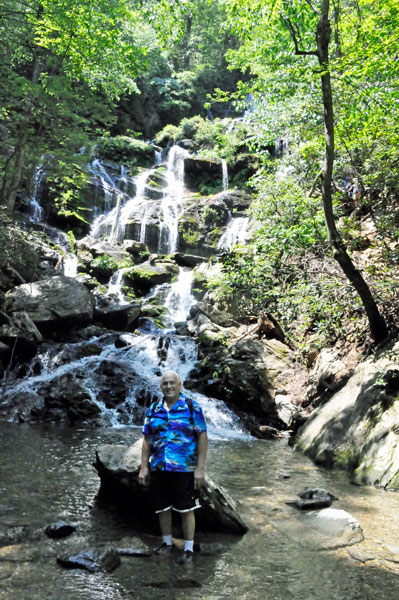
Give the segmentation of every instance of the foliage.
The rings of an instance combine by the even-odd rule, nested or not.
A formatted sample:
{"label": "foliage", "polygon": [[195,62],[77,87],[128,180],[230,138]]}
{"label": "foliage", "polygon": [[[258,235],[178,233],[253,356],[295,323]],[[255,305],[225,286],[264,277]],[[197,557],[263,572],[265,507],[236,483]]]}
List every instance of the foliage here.
{"label": "foliage", "polygon": [[117,269],[118,271],[119,266],[116,260],[111,256],[107,254],[103,254],[95,258],[91,263],[93,267],[100,270],[104,274],[108,274],[110,277]]}
{"label": "foliage", "polygon": [[151,145],[139,139],[134,139],[130,137],[121,135],[116,137],[104,136],[100,139],[96,149],[99,157],[111,160],[121,164],[133,166],[137,164],[144,166],[148,166],[152,164],[154,151]]}
{"label": "foliage", "polygon": [[0,91],[0,126],[2,142],[0,146],[1,200],[12,213],[16,196],[29,188],[30,179],[44,154],[58,152],[71,159],[77,149],[88,145],[89,138],[99,126],[109,125],[112,120],[110,109],[121,92],[135,89],[135,77],[144,66],[145,49],[135,44],[135,30],[139,25],[137,15],[131,3],[124,0],[109,3],[103,0],[89,5],[81,0],[35,0],[29,3],[18,0],[4,0],[1,13],[2,33],[2,47],[0,51],[0,75],[8,83]]}
{"label": "foliage", "polygon": [[84,155],[80,155],[80,163],[75,156],[75,162],[67,162],[61,159],[51,161],[46,179],[47,195],[47,204],[50,200],[59,216],[66,219],[72,218],[72,222],[81,222],[87,224],[88,220],[88,211],[90,211],[88,200],[88,189],[90,181],[86,168],[86,163]]}

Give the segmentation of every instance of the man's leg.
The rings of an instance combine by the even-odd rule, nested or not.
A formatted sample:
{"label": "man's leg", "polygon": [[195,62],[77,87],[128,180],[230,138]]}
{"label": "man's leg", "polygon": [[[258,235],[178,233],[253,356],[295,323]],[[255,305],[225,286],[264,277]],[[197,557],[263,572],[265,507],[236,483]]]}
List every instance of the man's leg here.
{"label": "man's leg", "polygon": [[173,510],[169,509],[158,513],[160,528],[162,536],[171,536],[172,532],[172,511]]}
{"label": "man's leg", "polygon": [[195,517],[194,510],[189,511],[181,513],[182,524],[182,528],[185,541],[193,541],[195,532]]}

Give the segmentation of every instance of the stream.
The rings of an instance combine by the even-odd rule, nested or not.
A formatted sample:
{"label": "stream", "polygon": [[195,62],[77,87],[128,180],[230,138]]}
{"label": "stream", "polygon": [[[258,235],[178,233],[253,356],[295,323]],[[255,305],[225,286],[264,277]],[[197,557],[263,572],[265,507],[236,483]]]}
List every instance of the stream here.
{"label": "stream", "polygon": [[[100,481],[92,465],[96,447],[103,444],[132,444],[140,435],[140,428],[67,428],[41,425],[29,426],[2,422],[0,426],[1,447],[7,449],[7,460],[1,460],[1,484],[0,528],[24,528],[23,542],[0,548],[0,600],[118,600],[127,598],[176,600],[187,598],[207,600],[248,599],[288,600],[295,598],[333,600],[352,600],[397,599],[399,586],[399,566],[381,559],[382,544],[397,544],[399,532],[396,516],[399,510],[399,495],[368,487],[353,487],[344,473],[322,470],[288,446],[286,440],[266,441],[245,437],[232,439],[227,436],[210,439],[208,467],[211,477],[222,483],[240,505],[240,511],[250,531],[241,538],[217,534],[197,534],[198,541],[206,548],[209,543],[220,545],[214,555],[199,552],[191,569],[176,565],[171,558],[122,557],[122,564],[112,573],[90,573],[80,570],[65,570],[56,563],[56,556],[72,549],[116,544],[124,538],[137,535],[151,547],[159,542],[156,537],[139,534],[127,521],[99,508],[95,503]],[[285,535],[279,528],[279,522],[289,520],[294,529],[298,511],[286,505],[305,486],[322,486],[340,499],[333,506],[347,510],[358,519],[364,531],[365,541],[352,547],[316,552]],[[77,531],[67,538],[59,540],[49,539],[43,531],[48,524],[60,519],[77,524]],[[354,548],[373,553],[375,559],[365,564],[353,559],[347,552]]]}

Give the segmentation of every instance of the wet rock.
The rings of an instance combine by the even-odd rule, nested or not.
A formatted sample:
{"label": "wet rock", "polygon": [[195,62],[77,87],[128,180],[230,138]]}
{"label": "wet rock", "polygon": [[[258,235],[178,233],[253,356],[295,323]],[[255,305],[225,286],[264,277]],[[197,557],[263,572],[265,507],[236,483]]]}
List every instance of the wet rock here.
{"label": "wet rock", "polygon": [[124,279],[129,285],[129,283],[136,289],[142,292],[146,292],[156,285],[163,283],[170,282],[174,276],[178,275],[178,268],[176,264],[168,261],[155,260],[153,263],[149,262],[143,263],[139,266],[134,267],[125,271],[124,275]]}
{"label": "wet rock", "polygon": [[140,538],[134,537],[126,537],[119,541],[117,545],[116,550],[117,554],[121,556],[127,556],[136,557],[147,558],[152,556],[152,551]]}
{"label": "wet rock", "polygon": [[89,420],[99,416],[101,409],[94,401],[88,389],[86,389],[85,382],[78,379],[79,373],[74,373],[69,372],[54,378],[49,383],[44,383],[37,395],[40,393],[40,400],[34,404],[31,410],[31,419],[34,421],[49,421],[73,423]]}
{"label": "wet rock", "polygon": [[391,562],[398,563],[399,563],[399,546],[388,545],[384,545],[382,548],[381,553],[382,558]]}
{"label": "wet rock", "polygon": [[134,330],[141,312],[140,304],[136,303],[130,303],[130,304],[109,306],[95,309],[94,314],[94,319],[104,325],[105,327],[121,331],[130,331]]}
{"label": "wet rock", "polygon": [[180,252],[175,254],[174,255],[174,259],[179,266],[195,267],[196,265],[200,264],[205,261],[204,257],[181,253]]}
{"label": "wet rock", "polygon": [[297,508],[301,510],[314,510],[332,506],[332,501],[326,498],[327,499],[317,498],[313,499],[306,499],[304,500],[300,499],[296,499],[292,501],[287,501],[286,504]]}
{"label": "wet rock", "polygon": [[[399,342],[393,342],[374,356],[359,364],[345,386],[341,389],[326,403],[315,410],[302,428],[298,431],[294,447],[304,452],[318,463],[330,466],[336,464],[352,472],[352,480],[358,484],[374,484],[394,489],[399,489],[399,402],[396,391],[392,391],[389,384],[391,371],[399,370]],[[389,379],[384,379],[387,374]]]}
{"label": "wet rock", "polygon": [[330,507],[333,501],[338,500],[337,498],[325,490],[317,488],[306,488],[298,494],[299,498],[292,501],[287,501],[286,504],[297,508],[301,510],[312,510]]}
{"label": "wet rock", "polygon": [[115,261],[119,262],[125,260],[128,256],[126,248],[119,247],[113,244],[86,236],[77,242],[78,249],[88,250],[94,258],[104,255],[112,257]]}
{"label": "wet rock", "polygon": [[296,518],[288,517],[281,517],[272,521],[272,524],[280,531],[286,535],[296,543],[301,546],[314,549],[329,549],[353,545],[364,540],[363,533],[359,523],[354,517],[344,510],[329,508],[324,508],[320,510],[316,510],[295,512]]}
{"label": "wet rock", "polygon": [[22,285],[12,289],[6,296],[6,309],[8,313],[21,312],[25,311],[40,330],[52,328],[63,328],[69,325],[91,320],[93,316],[94,304],[94,298],[87,289],[73,278],[61,276],[55,276],[53,278]]}
{"label": "wet rock", "polygon": [[20,526],[8,527],[0,524],[0,546],[8,546],[12,544],[17,544],[25,540],[28,536],[28,531],[26,527]]}
{"label": "wet rock", "polygon": [[51,538],[61,538],[66,537],[73,533],[76,529],[76,525],[60,521],[48,525],[45,530],[45,533]]}
{"label": "wet rock", "polygon": [[[108,445],[98,448],[94,465],[101,479],[100,497],[114,504],[119,502],[120,506],[128,507],[128,514],[137,516],[137,524],[144,528],[153,526],[156,521],[151,506],[148,489],[138,484],[137,476],[140,468],[141,456],[141,440],[129,447],[120,445]],[[239,535],[245,534],[248,529],[239,515],[237,504],[223,488],[207,477],[206,482],[200,493],[201,509],[197,511],[197,529],[204,531],[219,531]]]}
{"label": "wet rock", "polygon": [[306,488],[297,495],[302,499],[317,499],[322,500],[326,499],[332,502],[338,500],[338,498],[331,494],[327,491],[323,489],[317,488]]}
{"label": "wet rock", "polygon": [[368,562],[372,560],[375,560],[376,557],[372,552],[358,549],[356,548],[350,548],[347,552],[351,557],[359,562],[364,563]]}
{"label": "wet rock", "polygon": [[102,571],[111,572],[120,565],[121,561],[117,553],[113,550],[98,551],[98,550],[89,549],[72,554],[67,554],[57,557],[57,563],[65,568],[76,569],[83,569],[92,572],[97,572]]}

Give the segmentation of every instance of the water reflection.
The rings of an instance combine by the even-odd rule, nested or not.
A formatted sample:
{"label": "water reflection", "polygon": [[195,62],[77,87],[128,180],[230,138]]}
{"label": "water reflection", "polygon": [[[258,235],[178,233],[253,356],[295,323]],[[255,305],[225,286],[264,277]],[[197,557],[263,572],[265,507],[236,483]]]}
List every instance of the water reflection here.
{"label": "water reflection", "polygon": [[[127,536],[139,535],[124,520],[98,508],[94,500],[100,482],[92,465],[95,448],[104,443],[133,443],[140,434],[139,428],[121,429],[73,429],[0,423],[0,440],[3,451],[0,466],[0,535],[3,545],[0,549],[0,599],[5,600],[120,600],[125,598],[178,600],[187,598],[200,600],[249,599],[287,600],[294,598],[333,600],[352,600],[397,599],[399,566],[382,558],[383,544],[396,546],[399,533],[396,517],[399,510],[399,495],[369,488],[351,486],[345,474],[319,469],[301,455],[292,451],[284,441],[270,442],[250,439],[212,440],[208,459],[210,474],[224,485],[241,504],[242,516],[251,529],[243,538],[203,534],[201,541],[222,544],[222,550],[198,554],[194,568],[188,572],[168,559],[161,564],[158,557],[144,558],[123,557],[121,566],[112,573],[89,573],[77,570],[67,571],[57,565],[56,556],[74,548],[104,547]],[[329,551],[314,551],[290,539],[274,526],[276,519],[290,519],[295,524],[295,509],[286,505],[305,486],[323,486],[340,499],[336,506],[345,509],[357,518],[364,530],[365,541],[353,548],[371,553],[375,559],[364,564],[353,559],[346,548]],[[45,526],[58,518],[78,524],[77,532],[65,540],[50,540],[44,533]],[[4,546],[5,535],[13,527],[17,537],[12,545]],[[156,540],[147,534],[143,539],[151,545]]]}

